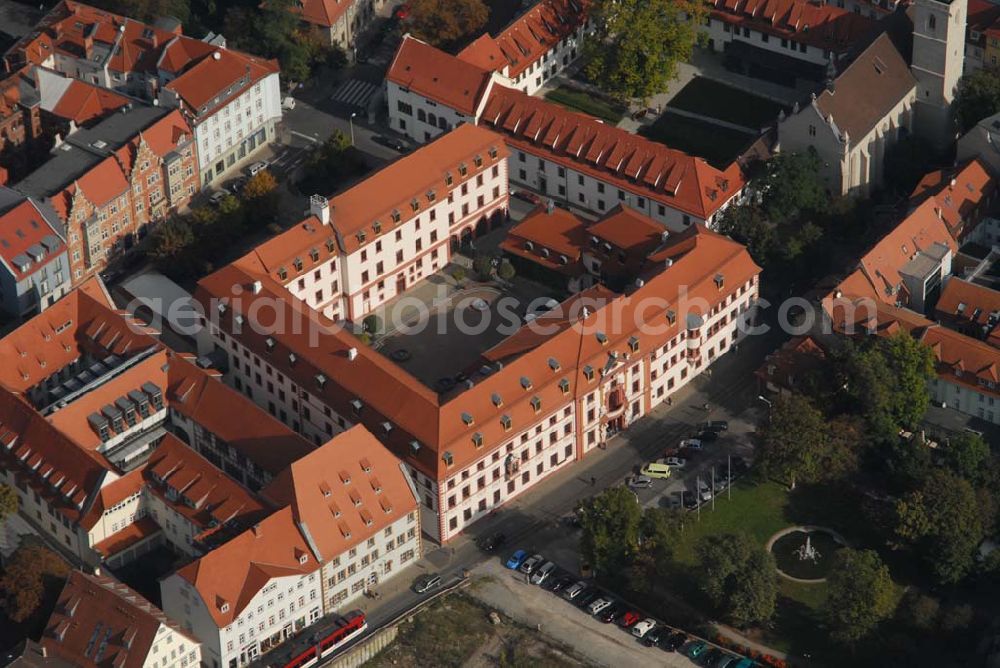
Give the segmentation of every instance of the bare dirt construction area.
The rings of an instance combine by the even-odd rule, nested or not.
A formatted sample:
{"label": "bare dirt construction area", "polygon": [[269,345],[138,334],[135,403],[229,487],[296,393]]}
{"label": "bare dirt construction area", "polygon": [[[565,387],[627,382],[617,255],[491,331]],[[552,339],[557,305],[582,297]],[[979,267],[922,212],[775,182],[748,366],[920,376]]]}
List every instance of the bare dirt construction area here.
{"label": "bare dirt construction area", "polygon": [[516,623],[501,613],[500,624],[494,625],[490,620],[490,610],[462,593],[455,593],[439,600],[401,624],[398,637],[395,642],[366,664],[365,668],[387,668],[395,666],[426,666],[464,668],[477,668],[545,666],[549,668],[564,668],[592,666],[555,640],[525,626]]}

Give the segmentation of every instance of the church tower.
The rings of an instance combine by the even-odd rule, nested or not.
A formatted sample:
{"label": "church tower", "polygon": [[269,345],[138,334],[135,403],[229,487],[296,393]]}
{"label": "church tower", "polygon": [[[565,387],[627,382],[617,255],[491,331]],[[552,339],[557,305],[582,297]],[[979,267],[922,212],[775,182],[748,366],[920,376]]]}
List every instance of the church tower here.
{"label": "church tower", "polygon": [[955,140],[956,134],[951,108],[963,70],[964,51],[968,0],[915,0],[912,13],[914,24],[912,62],[912,71],[917,81],[917,89],[915,109],[915,132],[929,141],[937,150],[945,150]]}

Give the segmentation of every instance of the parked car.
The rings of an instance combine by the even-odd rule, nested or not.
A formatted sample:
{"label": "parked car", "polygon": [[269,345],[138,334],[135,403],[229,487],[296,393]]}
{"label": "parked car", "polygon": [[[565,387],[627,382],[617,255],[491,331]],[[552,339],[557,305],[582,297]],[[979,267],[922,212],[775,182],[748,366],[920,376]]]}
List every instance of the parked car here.
{"label": "parked car", "polygon": [[697,508],[700,503],[695,493],[686,493],[683,498],[683,506],[688,509],[693,509]]}
{"label": "parked car", "polygon": [[501,531],[481,537],[477,542],[478,546],[484,551],[489,552],[493,552],[502,547],[506,540],[506,536]]}
{"label": "parked car", "polygon": [[740,661],[740,658],[723,652],[722,655],[715,663],[713,668],[735,668]]}
{"label": "parked car", "polygon": [[259,161],[252,164],[246,168],[246,172],[249,177],[252,177],[268,168],[268,163],[265,161]]}
{"label": "parked car", "polygon": [[564,590],[573,583],[573,578],[569,576],[558,576],[560,577],[552,576],[543,584],[543,588],[547,589],[553,593],[557,593]]}
{"label": "parked car", "polygon": [[513,570],[518,570],[528,556],[527,552],[525,550],[519,549],[512,554],[508,559],[506,563],[506,567]]}
{"label": "parked car", "polygon": [[673,652],[681,648],[687,641],[687,636],[682,632],[675,632],[662,642],[662,646],[666,651]]}
{"label": "parked car", "polygon": [[645,489],[651,487],[653,482],[652,479],[644,475],[633,475],[626,479],[627,486],[634,489]]}
{"label": "parked car", "polygon": [[535,554],[520,564],[519,571],[527,575],[531,575],[535,569],[541,566],[544,558],[539,554]]}
{"label": "parked car", "polygon": [[580,609],[585,609],[594,601],[601,596],[601,591],[595,588],[588,588],[579,595],[575,603]]}
{"label": "parked car", "polygon": [[224,188],[234,196],[238,197],[241,193],[247,181],[246,177],[241,176],[234,179]]}
{"label": "parked car", "polygon": [[724,657],[722,651],[716,648],[709,648],[700,659],[701,663],[708,668],[715,668],[718,660]]}
{"label": "parked car", "polygon": [[703,447],[700,441],[694,442],[681,448],[681,454],[689,458],[693,455],[703,451]]}
{"label": "parked car", "polygon": [[538,195],[530,191],[524,190],[518,190],[510,194],[516,197],[531,204],[538,205],[542,203],[542,198]]}
{"label": "parked car", "polygon": [[702,655],[706,651],[707,647],[706,643],[701,641],[693,641],[685,648],[684,652],[689,658],[694,659]]}
{"label": "parked car", "polygon": [[694,438],[682,439],[679,444],[681,448],[696,449],[702,449],[703,443],[699,440]]}
{"label": "parked car", "polygon": [[667,457],[664,461],[665,464],[673,468],[684,468],[686,464],[686,459],[677,457]]}
{"label": "parked car", "polygon": [[698,431],[694,438],[704,443],[708,442],[712,442],[718,440],[720,436],[719,432],[711,430]]}
{"label": "parked car", "polygon": [[532,584],[540,585],[547,580],[556,568],[556,566],[552,561],[547,562],[532,573],[530,580]]}
{"label": "parked car", "polygon": [[382,135],[373,135],[372,140],[377,143],[399,152],[404,152],[408,151],[408,146],[402,141],[393,137]]}
{"label": "parked car", "polygon": [[622,628],[630,628],[638,623],[641,619],[640,615],[637,611],[629,610],[624,613],[619,623]]}
{"label": "parked car", "polygon": [[221,190],[213,193],[209,198],[211,203],[215,206],[219,206],[224,199],[230,195],[226,192]]}
{"label": "parked car", "polygon": [[653,647],[659,647],[669,636],[669,629],[662,626],[657,626],[648,631],[643,638],[643,642],[646,646]]}
{"label": "parked car", "polygon": [[605,609],[600,615],[599,618],[603,623],[611,623],[615,622],[622,617],[625,613],[624,607],[617,603]]}
{"label": "parked car", "polygon": [[656,462],[652,462],[644,465],[640,471],[640,475],[650,478],[668,479],[671,475],[671,470],[669,466],[663,463]]}
{"label": "parked car", "polygon": [[644,638],[645,635],[656,626],[655,620],[648,618],[636,623],[632,628],[632,635],[637,638]]}
{"label": "parked car", "polygon": [[607,608],[612,605],[612,601],[609,598],[599,597],[590,604],[587,609],[590,614],[597,615]]}
{"label": "parked car", "polygon": [[718,420],[716,421],[711,421],[703,422],[698,425],[698,430],[727,431],[729,427],[728,421],[722,420]]}
{"label": "parked car", "polygon": [[430,590],[438,587],[441,583],[441,577],[435,573],[427,573],[417,577],[413,585],[413,589],[416,593],[421,594],[425,593]]}
{"label": "parked car", "polygon": [[587,583],[583,581],[578,581],[573,584],[569,585],[562,594],[565,599],[571,601],[575,601],[579,596],[583,592],[587,589]]}
{"label": "parked car", "polygon": [[706,503],[712,500],[713,496],[712,492],[707,490],[698,492],[698,496],[700,503]]}
{"label": "parked car", "polygon": [[293,110],[296,105],[296,99],[290,96],[287,96],[283,98],[281,106],[283,110],[288,111]]}

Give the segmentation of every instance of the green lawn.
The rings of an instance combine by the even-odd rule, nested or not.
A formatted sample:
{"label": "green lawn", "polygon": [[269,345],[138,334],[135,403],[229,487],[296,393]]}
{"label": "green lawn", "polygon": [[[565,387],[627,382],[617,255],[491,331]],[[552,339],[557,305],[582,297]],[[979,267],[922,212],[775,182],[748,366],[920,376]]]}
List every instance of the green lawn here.
{"label": "green lawn", "polygon": [[674,108],[750,128],[760,129],[774,122],[783,107],[780,103],[698,76],[692,80],[670,100],[667,108]]}
{"label": "green lawn", "polygon": [[721,168],[728,167],[739,154],[756,139],[753,135],[717,126],[708,122],[684,117],[667,110],[653,124],[644,126],[639,131],[643,136],[694,156],[701,157],[714,166]]}
{"label": "green lawn", "polygon": [[620,121],[626,112],[626,108],[622,105],[605,100],[588,93],[564,86],[561,86],[545,94],[546,99],[576,111],[594,116],[614,125]]}

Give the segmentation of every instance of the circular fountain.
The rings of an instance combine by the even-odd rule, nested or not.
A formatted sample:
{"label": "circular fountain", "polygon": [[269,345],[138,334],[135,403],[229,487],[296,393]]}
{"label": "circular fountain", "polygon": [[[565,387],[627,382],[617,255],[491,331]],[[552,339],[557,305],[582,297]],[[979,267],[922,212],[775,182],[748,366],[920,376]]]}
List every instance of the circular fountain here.
{"label": "circular fountain", "polygon": [[846,541],[836,532],[825,527],[807,526],[789,527],[777,533],[769,539],[766,547],[774,556],[779,574],[790,580],[806,583],[819,583],[825,580],[837,551],[846,545]]}

